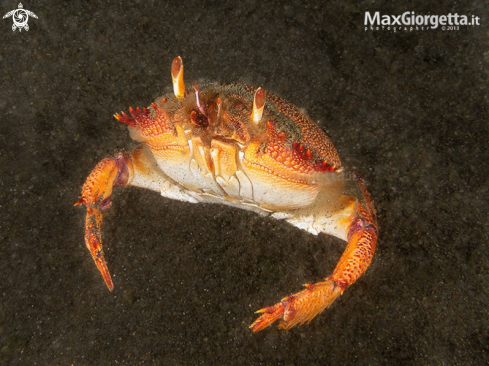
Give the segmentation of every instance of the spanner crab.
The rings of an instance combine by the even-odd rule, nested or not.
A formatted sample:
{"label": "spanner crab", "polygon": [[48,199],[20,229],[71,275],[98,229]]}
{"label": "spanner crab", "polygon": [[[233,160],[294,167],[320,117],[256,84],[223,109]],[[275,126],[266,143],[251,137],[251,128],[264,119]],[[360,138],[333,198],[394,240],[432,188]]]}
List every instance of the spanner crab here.
{"label": "spanner crab", "polygon": [[378,235],[378,226],[374,206],[362,179],[355,173],[346,173],[331,141],[316,123],[300,109],[269,91],[241,84],[210,83],[199,88],[195,82],[190,89],[184,85],[182,59],[176,56],[172,65],[173,94],[159,98],[147,108],[129,108],[129,113],[114,114],[116,119],[129,126],[131,137],[142,143],[135,150],[116,154],[99,162],[87,178],[82,189],[81,199],[75,204],[84,204],[87,209],[85,232],[85,242],[109,289],[113,291],[113,284],[104,257],[100,231],[103,210],[110,208],[112,191],[115,187],[132,185],[157,191],[167,198],[194,203],[203,202],[224,204],[284,220],[297,227],[316,235],[320,233],[330,234],[347,242],[346,249],[331,276],[320,282],[306,285],[304,290],[283,299],[275,305],[259,310],[261,314],[250,327],[253,332],[258,332],[280,318],[279,328],[286,329],[308,322],[327,307],[365,272],[373,257]]}

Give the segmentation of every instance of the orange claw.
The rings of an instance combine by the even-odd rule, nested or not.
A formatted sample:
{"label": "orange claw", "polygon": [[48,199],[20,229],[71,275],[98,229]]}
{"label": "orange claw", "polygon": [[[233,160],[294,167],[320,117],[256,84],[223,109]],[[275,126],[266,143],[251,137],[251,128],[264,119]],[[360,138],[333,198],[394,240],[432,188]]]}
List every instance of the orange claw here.
{"label": "orange claw", "polygon": [[315,316],[331,305],[336,298],[344,291],[331,280],[327,280],[314,284],[306,284],[306,289],[300,292],[282,299],[281,302],[273,306],[259,310],[257,313],[263,313],[250,327],[254,333],[262,330],[278,319],[282,319],[279,326],[280,329],[288,330],[298,324],[301,325],[306,322],[310,322]]}
{"label": "orange claw", "polygon": [[87,246],[98,268],[102,275],[109,290],[112,291],[114,287],[111,278],[104,256],[101,240],[100,226],[102,219],[102,214],[100,210],[91,208],[88,208],[86,217],[85,240]]}
{"label": "orange claw", "polygon": [[75,205],[84,204],[87,208],[87,212],[85,224],[85,242],[98,268],[102,275],[109,290],[112,291],[114,287],[111,278],[104,256],[102,245],[100,228],[102,221],[102,210],[110,208],[111,204],[111,194],[114,187],[127,185],[131,182],[134,175],[132,161],[128,155],[120,153],[113,158],[107,158],[98,163],[87,178],[82,190],[82,197]]}
{"label": "orange claw", "polygon": [[366,270],[370,264],[376,248],[378,225],[374,206],[362,180],[357,174],[357,178],[365,200],[365,207],[358,202],[347,229],[348,243],[346,248],[332,275],[324,281],[311,285],[307,284],[305,290],[285,298],[279,304],[256,311],[263,314],[250,326],[253,332],[261,331],[277,320],[282,319],[278,328],[287,330],[298,324],[301,325],[306,322],[310,322],[314,317],[331,305],[338,296],[342,294],[345,289],[356,281]]}

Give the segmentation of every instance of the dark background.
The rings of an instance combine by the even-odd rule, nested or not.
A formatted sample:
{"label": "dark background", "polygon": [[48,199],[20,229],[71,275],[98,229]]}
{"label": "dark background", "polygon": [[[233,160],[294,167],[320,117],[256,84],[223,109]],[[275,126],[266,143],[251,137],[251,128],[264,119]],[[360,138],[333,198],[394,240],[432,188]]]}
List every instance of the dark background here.
{"label": "dark background", "polygon": [[[30,31],[11,32],[12,18],[1,19],[0,37],[0,364],[23,365],[186,365],[207,364],[300,365],[377,364],[456,365],[485,364],[489,361],[488,282],[488,87],[489,46],[487,2],[447,2],[437,5],[406,1],[329,2],[191,1],[82,2],[22,1],[24,7],[39,16],[29,20]],[[118,189],[103,226],[106,257],[116,285],[113,294],[108,291],[85,246],[83,236],[85,209],[74,206],[85,178],[100,159],[135,146],[125,127],[111,116],[131,106],[147,106],[171,87],[170,68],[174,56],[183,56],[187,81],[247,82],[270,89],[308,111],[333,140],[344,165],[359,171],[366,180],[379,214],[380,236],[377,252],[369,269],[333,306],[307,325],[285,332],[273,326],[255,335],[247,328],[256,317],[253,312],[330,275],[343,250],[344,242],[324,235],[316,237],[282,222],[227,207],[188,204],[164,199],[156,193],[135,188]],[[366,11],[397,16],[408,10],[422,15],[455,13],[480,16],[481,25],[452,31],[434,30],[364,31],[364,15]],[[1,2],[1,15],[18,7],[17,0]]]}

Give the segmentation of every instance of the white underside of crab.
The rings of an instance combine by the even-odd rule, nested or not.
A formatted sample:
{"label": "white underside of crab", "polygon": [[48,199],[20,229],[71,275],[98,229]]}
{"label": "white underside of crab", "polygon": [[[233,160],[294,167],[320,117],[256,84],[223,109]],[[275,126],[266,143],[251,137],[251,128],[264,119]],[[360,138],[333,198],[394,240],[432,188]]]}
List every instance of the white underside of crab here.
{"label": "white underside of crab", "polygon": [[[143,165],[136,168],[140,173],[135,172],[134,177],[130,185],[153,190],[161,193],[163,197],[175,200],[192,203],[216,203],[256,212],[264,216],[270,216],[277,219],[283,219],[295,226],[316,235],[323,233],[331,235],[347,241],[347,234],[346,225],[340,225],[341,221],[346,223],[354,212],[356,200],[349,196],[339,194],[344,187],[344,172],[331,176],[331,186],[327,189],[316,190],[315,196],[309,192],[301,195],[293,190],[274,189],[273,185],[256,183],[254,185],[244,170],[236,170],[232,177],[223,177],[218,174],[220,160],[214,160],[215,171],[201,169],[202,165],[189,153],[190,157],[175,164],[168,164],[168,159],[157,159],[148,147],[141,146],[141,154],[146,158],[139,160]],[[278,206],[275,202],[280,202],[282,207],[295,207],[291,210],[284,210],[272,209]],[[210,151],[211,156],[221,150]],[[244,154],[240,153],[238,157],[242,160]],[[200,155],[199,161],[206,161]],[[262,201],[266,203],[267,207],[263,207]],[[188,146],[194,146],[190,140]]]}

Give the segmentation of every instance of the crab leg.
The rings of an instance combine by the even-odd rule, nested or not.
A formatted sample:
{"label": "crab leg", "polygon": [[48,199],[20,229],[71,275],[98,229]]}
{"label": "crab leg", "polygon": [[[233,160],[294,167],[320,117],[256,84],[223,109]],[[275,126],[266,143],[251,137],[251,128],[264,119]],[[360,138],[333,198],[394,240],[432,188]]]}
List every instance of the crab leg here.
{"label": "crab leg", "polygon": [[111,207],[111,197],[113,188],[121,186],[135,186],[157,191],[169,198],[193,203],[197,202],[194,198],[186,194],[183,188],[177,185],[162,173],[158,168],[151,154],[147,154],[142,146],[131,152],[119,153],[113,157],[104,159],[98,163],[87,178],[82,189],[82,197],[75,205],[84,204],[87,208],[85,231],[85,242],[92,256],[108,287],[112,291],[114,287],[104,257],[101,235],[102,211]]}
{"label": "crab leg", "polygon": [[130,183],[134,174],[132,160],[129,154],[119,153],[112,158],[106,158],[99,162],[87,178],[82,190],[82,197],[75,205],[83,204],[87,207],[87,211],[85,227],[85,242],[94,260],[106,283],[109,290],[113,291],[113,284],[105,260],[102,245],[100,229],[102,220],[102,211],[111,207],[111,202],[112,188],[120,186],[124,186]]}
{"label": "crab leg", "polygon": [[253,332],[261,331],[275,321],[281,319],[279,328],[287,330],[298,324],[308,322],[332,304],[337,297],[343,293],[346,288],[352,284],[365,272],[371,261],[375,251],[377,239],[377,232],[378,228],[374,206],[361,178],[357,176],[365,201],[365,207],[361,203],[356,202],[352,216],[346,228],[348,243],[346,248],[332,275],[322,282],[305,285],[306,289],[300,292],[282,299],[278,304],[256,311],[263,314],[250,326]]}

